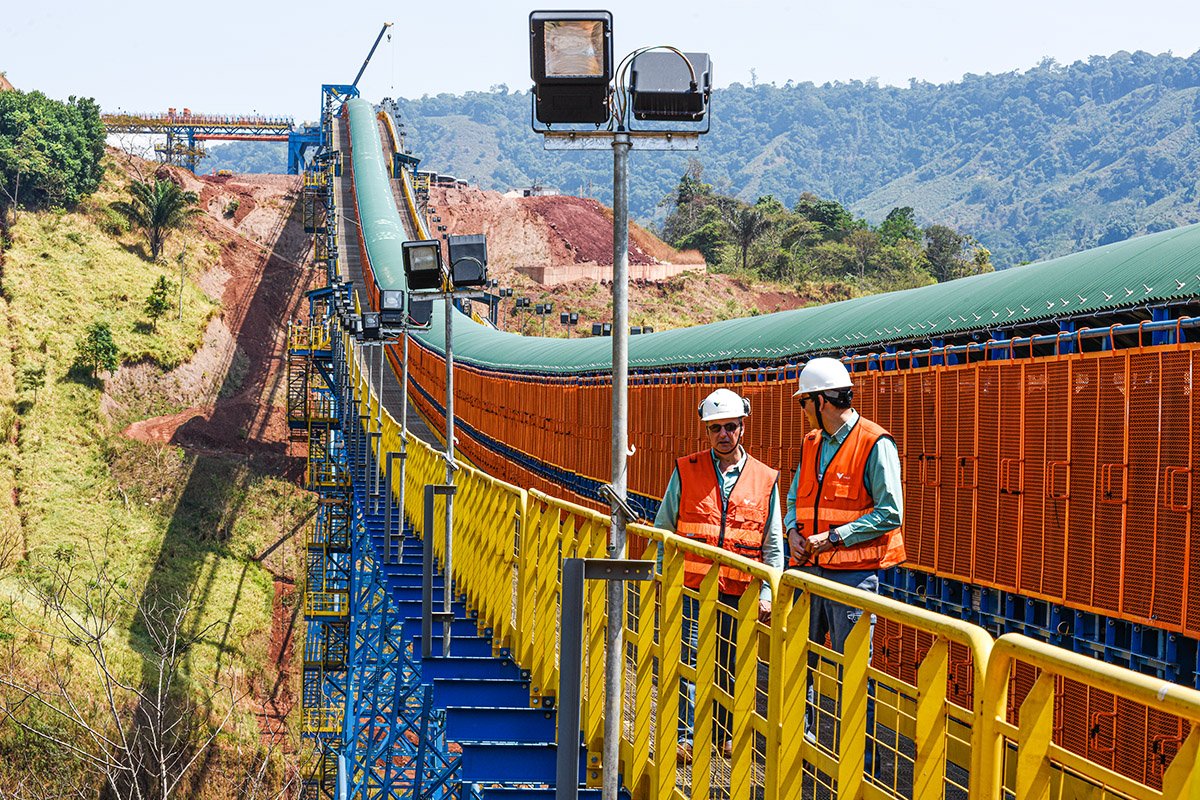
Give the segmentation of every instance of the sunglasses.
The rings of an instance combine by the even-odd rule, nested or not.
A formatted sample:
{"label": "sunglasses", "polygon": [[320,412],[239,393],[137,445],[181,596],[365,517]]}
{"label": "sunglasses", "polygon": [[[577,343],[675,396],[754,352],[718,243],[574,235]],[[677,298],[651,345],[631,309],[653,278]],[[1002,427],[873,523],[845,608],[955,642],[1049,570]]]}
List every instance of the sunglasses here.
{"label": "sunglasses", "polygon": [[723,428],[725,432],[732,433],[736,431],[741,427],[741,423],[733,422],[720,424],[711,424],[707,426],[709,432],[713,434],[718,434]]}

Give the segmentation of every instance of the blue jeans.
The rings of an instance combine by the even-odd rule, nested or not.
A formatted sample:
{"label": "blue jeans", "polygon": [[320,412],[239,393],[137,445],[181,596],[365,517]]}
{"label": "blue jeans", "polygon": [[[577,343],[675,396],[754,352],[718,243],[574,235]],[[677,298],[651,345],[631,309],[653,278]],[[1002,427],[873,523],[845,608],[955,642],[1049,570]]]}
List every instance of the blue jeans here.
{"label": "blue jeans", "polygon": [[[863,610],[814,595],[812,601],[809,638],[814,643],[823,644],[827,633],[830,638],[831,648],[838,653],[843,653],[846,639],[863,614]],[[800,571],[873,593],[878,593],[879,579],[877,570],[833,570],[820,567],[803,567]],[[819,665],[819,657],[810,651],[807,684],[807,700],[804,723],[805,735],[812,740],[819,737],[818,708],[813,676]],[[874,682],[869,680],[866,719],[868,745],[872,743],[874,734]],[[866,750],[865,769],[871,771],[874,747],[867,746]],[[869,642],[873,643],[875,618],[872,614],[870,622]],[[832,749],[837,746],[836,737],[831,744],[822,742]],[[840,682],[842,670],[839,665],[838,676]],[[840,710],[840,697],[837,704]]]}
{"label": "blue jeans", "polygon": [[[718,638],[717,647],[717,664],[713,665],[717,686],[732,694],[736,650],[733,639],[735,620],[730,607],[736,607],[740,600],[740,596],[720,593],[717,615]],[[680,659],[690,667],[695,667],[698,647],[698,619],[700,604],[699,600],[685,594],[683,601],[683,645]],[[680,684],[678,742],[691,745],[694,737],[695,698],[696,690],[694,683],[681,677]],[[732,713],[718,701],[714,710],[714,742],[720,742],[729,737],[732,729]]]}

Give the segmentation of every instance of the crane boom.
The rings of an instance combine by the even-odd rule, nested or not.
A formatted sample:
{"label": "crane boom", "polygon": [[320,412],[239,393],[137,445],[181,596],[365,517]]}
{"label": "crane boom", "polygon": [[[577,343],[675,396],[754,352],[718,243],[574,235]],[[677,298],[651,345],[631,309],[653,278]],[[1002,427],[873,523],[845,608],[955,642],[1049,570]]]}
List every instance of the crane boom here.
{"label": "crane boom", "polygon": [[378,35],[367,56],[359,70],[351,86],[356,88],[359,80],[363,74],[385,33],[393,24],[392,22],[385,22]]}

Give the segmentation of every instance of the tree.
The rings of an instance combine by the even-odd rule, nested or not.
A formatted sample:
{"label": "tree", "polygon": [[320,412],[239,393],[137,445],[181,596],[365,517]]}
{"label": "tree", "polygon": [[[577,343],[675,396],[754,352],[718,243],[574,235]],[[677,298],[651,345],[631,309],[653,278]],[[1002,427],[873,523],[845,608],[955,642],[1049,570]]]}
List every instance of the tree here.
{"label": "tree", "polygon": [[96,191],[103,176],[104,130],[97,104],[89,98],[71,98],[65,103],[48,98],[40,92],[0,91],[0,223],[7,221],[17,208],[73,207],[81,198]]}
{"label": "tree", "polygon": [[930,271],[940,283],[962,277],[995,271],[990,259],[990,252],[970,236],[960,233],[945,225],[932,225],[925,229],[926,250],[925,252]]}
{"label": "tree", "polygon": [[926,257],[931,272],[938,282],[944,282],[958,277],[963,263],[963,248],[967,238],[946,225],[934,224],[925,229]]}
{"label": "tree", "polygon": [[29,391],[33,392],[35,404],[37,400],[37,393],[45,384],[46,369],[44,364],[37,365],[33,364],[27,364],[22,367],[18,377],[18,389],[21,391]]}
{"label": "tree", "polygon": [[111,372],[117,368],[119,351],[112,337],[111,330],[107,322],[95,322],[89,325],[83,338],[78,342],[76,363],[90,369],[91,375],[94,379],[101,370]]}
{"label": "tree", "polygon": [[908,240],[920,242],[923,234],[915,219],[915,213],[912,207],[894,207],[879,226],[878,231],[881,241],[885,245],[893,245],[902,240]]}
{"label": "tree", "polygon": [[[14,655],[0,677],[0,721],[11,722],[28,738],[54,749],[75,770],[105,784],[100,796],[129,800],[170,800],[179,795],[192,768],[213,755],[213,745],[244,695],[222,676],[208,679],[187,669],[188,650],[207,636],[213,626],[188,633],[195,608],[191,596],[150,597],[135,603],[129,596],[130,577],[116,570],[109,557],[111,536],[100,550],[89,547],[86,559],[65,546],[32,563],[24,578],[27,590],[41,602],[48,625],[26,629],[42,648],[37,673],[18,668]],[[144,658],[140,682],[124,674],[122,657],[112,648],[120,625],[132,619]],[[76,797],[96,796],[95,788]]]}
{"label": "tree", "polygon": [[849,265],[855,272],[860,284],[866,277],[868,272],[876,267],[876,257],[880,248],[880,238],[877,233],[867,230],[861,229],[850,232],[843,241],[850,248],[851,260]]}
{"label": "tree", "polygon": [[672,241],[672,246],[682,250],[697,250],[704,256],[706,263],[712,265],[719,261],[722,249],[728,244],[727,226],[722,220],[720,211],[715,204],[706,207],[700,212],[696,226]]}
{"label": "tree", "polygon": [[[712,219],[705,219],[705,211],[714,204],[713,187],[702,180],[703,168],[698,160],[691,159],[684,174],[680,179],[674,194],[664,198],[663,203],[671,208],[663,224],[662,234],[665,241],[678,248],[683,247],[679,242],[693,235],[700,228],[709,223]],[[692,244],[691,249],[701,249]]]}
{"label": "tree", "polygon": [[196,206],[199,197],[193,192],[185,191],[171,180],[155,179],[154,183],[135,181],[130,184],[131,201],[118,201],[112,204],[112,208],[128,218],[131,223],[146,233],[151,251],[150,256],[152,261],[157,261],[167,238],[172,231],[183,228],[192,217],[202,212]]}
{"label": "tree", "polygon": [[771,215],[762,209],[734,202],[727,202],[722,206],[723,215],[731,233],[735,244],[739,247],[741,255],[740,261],[742,270],[746,270],[749,250],[756,240],[772,226],[773,222]]}
{"label": "tree", "polygon": [[165,314],[171,305],[168,296],[171,288],[165,276],[160,276],[148,296],[145,305],[145,313],[151,320],[152,330],[156,331],[157,320]]}
{"label": "tree", "polygon": [[794,213],[819,225],[824,236],[829,239],[840,240],[852,230],[864,227],[864,223],[858,220],[837,201],[822,199],[808,192],[804,192],[794,207]]}

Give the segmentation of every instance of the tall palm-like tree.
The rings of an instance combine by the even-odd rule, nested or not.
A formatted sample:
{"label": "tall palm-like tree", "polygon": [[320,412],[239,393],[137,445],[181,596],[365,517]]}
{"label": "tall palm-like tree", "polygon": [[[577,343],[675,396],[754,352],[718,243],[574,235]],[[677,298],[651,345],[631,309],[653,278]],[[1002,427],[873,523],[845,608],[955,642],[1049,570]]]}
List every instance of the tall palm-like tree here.
{"label": "tall palm-like tree", "polygon": [[156,179],[152,182],[133,181],[129,188],[132,200],[113,202],[112,208],[129,219],[131,223],[146,233],[150,247],[151,260],[157,260],[170,233],[185,226],[189,219],[202,211],[197,207],[198,197],[195,192],[185,191],[170,180]]}
{"label": "tall palm-like tree", "polygon": [[722,209],[722,214],[733,237],[740,250],[742,271],[746,270],[750,247],[773,225],[773,218],[764,210],[756,206],[748,206],[738,203],[726,203]]}

